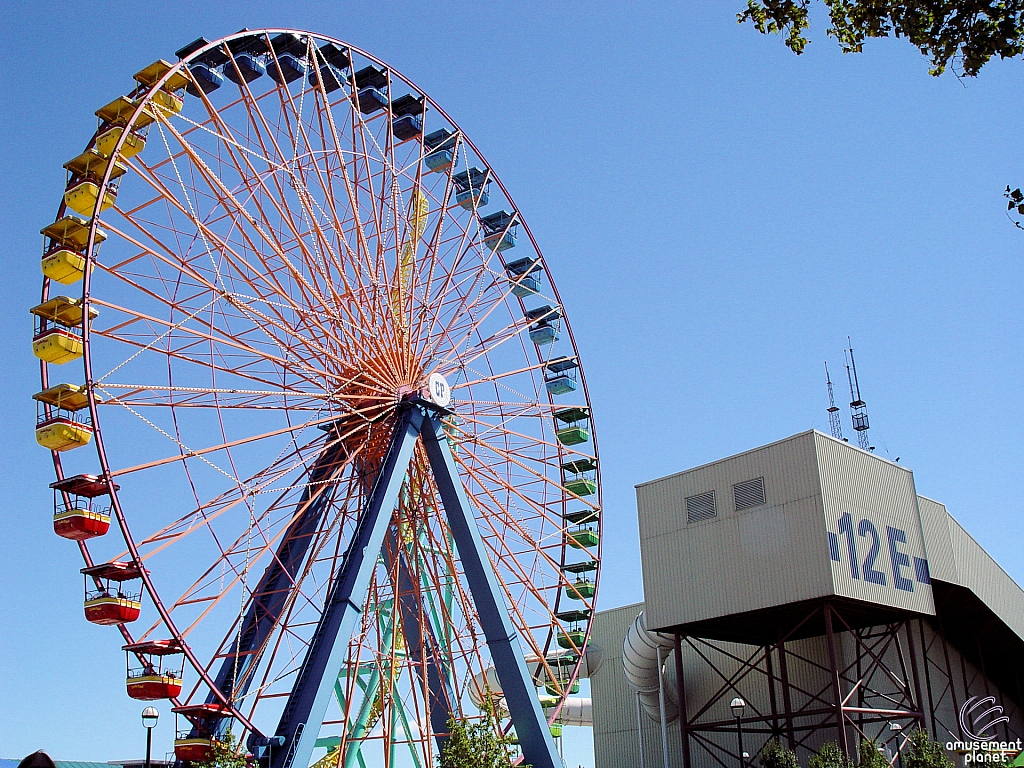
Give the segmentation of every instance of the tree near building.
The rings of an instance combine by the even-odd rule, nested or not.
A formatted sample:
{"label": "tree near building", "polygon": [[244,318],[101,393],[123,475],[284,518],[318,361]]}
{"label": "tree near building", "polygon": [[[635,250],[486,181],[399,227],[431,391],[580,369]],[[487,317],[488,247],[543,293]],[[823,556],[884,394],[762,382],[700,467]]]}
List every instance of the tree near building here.
{"label": "tree near building", "polygon": [[808,768],[854,768],[853,764],[844,754],[835,741],[831,741],[823,744],[819,751],[808,759]]}
{"label": "tree near building", "polygon": [[889,762],[874,742],[866,739],[862,739],[859,745],[859,768],[890,768]]}
{"label": "tree near building", "polygon": [[[843,53],[861,52],[867,38],[904,37],[930,59],[930,74],[941,75],[952,63],[961,75],[974,77],[991,58],[1012,58],[1024,54],[1024,0],[820,0],[827,9],[830,21],[826,34],[836,39]],[[808,43],[805,33],[810,27],[811,0],[748,0],[746,9],[738,14],[739,23],[750,21],[760,33],[783,34],[787,46],[797,54],[802,53]]]}
{"label": "tree near building", "polygon": [[486,713],[482,720],[475,722],[453,717],[448,720],[450,735],[444,744],[438,757],[438,768],[508,768],[512,765],[511,746],[508,740],[499,736],[496,730],[493,717]]}
{"label": "tree near building", "polygon": [[909,734],[907,745],[902,749],[901,758],[902,768],[954,768],[954,764],[945,751],[943,745],[931,738],[927,732],[921,729],[917,729]]}
{"label": "tree near building", "polygon": [[759,760],[761,768],[798,768],[798,763],[796,755],[794,751],[783,746],[778,738],[773,738],[765,744],[761,751]]}

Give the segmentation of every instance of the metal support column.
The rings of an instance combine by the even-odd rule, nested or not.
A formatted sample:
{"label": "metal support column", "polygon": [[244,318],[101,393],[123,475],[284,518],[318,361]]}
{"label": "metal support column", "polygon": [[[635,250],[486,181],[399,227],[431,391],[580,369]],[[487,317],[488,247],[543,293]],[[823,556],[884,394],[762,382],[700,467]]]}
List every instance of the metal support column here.
{"label": "metal support column", "polygon": [[678,696],[679,717],[681,733],[681,743],[683,762],[683,768],[691,768],[691,762],[688,726],[688,715],[687,710],[681,647],[682,639],[680,633],[676,632],[674,636],[674,647]]}
{"label": "metal support column", "polygon": [[536,768],[561,768],[562,763],[542,711],[534,683],[527,668],[518,638],[492,567],[486,553],[481,535],[458,474],[441,418],[432,414],[427,423],[423,424],[422,437],[429,461],[487,643],[524,756],[524,761]]}
{"label": "metal support column", "polygon": [[823,607],[827,646],[829,657],[836,719],[838,735],[838,745],[843,753],[847,758],[851,758],[847,737],[841,684],[833,628],[831,603],[825,602]]}
{"label": "metal support column", "polygon": [[313,643],[306,656],[278,726],[277,735],[285,739],[285,746],[272,757],[271,768],[304,768],[308,765],[323,718],[346,656],[348,644],[362,609],[361,597],[366,593],[391,520],[417,439],[421,437],[498,676],[526,762],[537,768],[559,768],[562,763],[545,719],[513,625],[456,468],[439,414],[428,404],[417,402],[406,404],[401,411],[387,456],[331,591]]}
{"label": "metal support column", "polygon": [[367,506],[361,517],[329,596],[312,645],[308,650],[275,734],[285,739],[284,748],[276,750],[271,759],[271,768],[307,768],[319,730],[348,651],[348,643],[362,611],[362,598],[366,593],[382,547],[424,417],[420,408],[406,406],[399,417],[388,453]]}
{"label": "metal support column", "polygon": [[789,749],[795,750],[797,745],[795,737],[791,691],[789,681],[787,656],[785,648],[785,640],[780,636],[778,643],[779,654],[780,680],[782,687],[783,700],[787,740]]}

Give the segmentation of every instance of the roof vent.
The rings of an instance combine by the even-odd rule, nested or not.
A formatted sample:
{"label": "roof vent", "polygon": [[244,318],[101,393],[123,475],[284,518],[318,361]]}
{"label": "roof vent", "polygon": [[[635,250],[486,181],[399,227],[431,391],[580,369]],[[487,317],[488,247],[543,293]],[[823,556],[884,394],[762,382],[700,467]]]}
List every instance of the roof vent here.
{"label": "roof vent", "polygon": [[733,492],[736,512],[764,505],[767,502],[765,498],[763,476],[758,478],[739,483],[733,486]]}
{"label": "roof vent", "polygon": [[714,490],[705,493],[685,498],[687,514],[687,523],[693,523],[703,521],[716,517],[717,515]]}

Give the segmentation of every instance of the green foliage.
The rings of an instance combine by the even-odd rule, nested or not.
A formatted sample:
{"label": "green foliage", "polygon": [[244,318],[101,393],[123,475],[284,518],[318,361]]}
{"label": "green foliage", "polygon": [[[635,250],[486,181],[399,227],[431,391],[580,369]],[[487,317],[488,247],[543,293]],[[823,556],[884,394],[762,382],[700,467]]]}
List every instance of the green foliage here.
{"label": "green foliage", "polygon": [[853,768],[853,764],[843,753],[836,742],[832,741],[824,744],[818,752],[810,757],[808,761],[808,768]]}
{"label": "green foliage", "polygon": [[[941,75],[952,62],[958,64],[962,75],[975,76],[992,57],[1011,58],[1024,54],[1024,0],[821,0],[829,13],[831,25],[826,34],[836,39],[844,53],[860,52],[867,38],[901,37],[908,40],[931,60],[931,75]],[[760,33],[784,34],[786,45],[800,55],[809,41],[804,33],[809,27],[808,13],[812,0],[748,0],[747,9],[738,14],[738,22],[751,21]]]}
{"label": "green foliage", "polygon": [[210,759],[201,763],[193,763],[192,765],[201,768],[246,768],[247,764],[244,754],[240,754],[238,742],[229,728],[221,739],[213,741]]}
{"label": "green foliage", "polygon": [[759,760],[761,768],[798,768],[797,758],[795,752],[783,746],[778,739],[772,739],[763,746]]}
{"label": "green foliage", "polygon": [[438,758],[438,768],[509,768],[512,763],[512,749],[508,741],[498,735],[493,717],[486,713],[482,721],[475,722],[451,717],[448,721],[450,735],[444,745]]}
{"label": "green foliage", "polygon": [[901,751],[901,758],[902,768],[954,768],[954,763],[947,755],[942,745],[934,740],[923,730],[917,729],[909,734],[908,743]]}
{"label": "green foliage", "polygon": [[889,763],[883,754],[879,752],[878,746],[872,741],[863,738],[859,745],[859,768],[889,768]]}
{"label": "green foliage", "polygon": [[1024,229],[1024,224],[1019,220],[1015,220],[1012,216],[1019,216],[1024,217],[1024,194],[1020,188],[1012,190],[1007,186],[1004,196],[1008,200],[1007,215],[1017,228]]}

